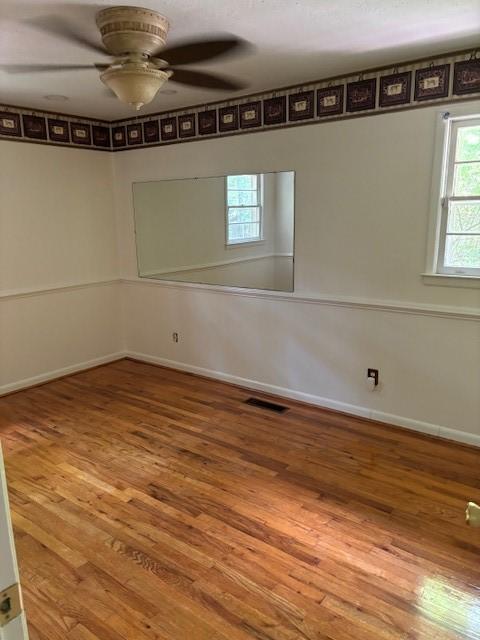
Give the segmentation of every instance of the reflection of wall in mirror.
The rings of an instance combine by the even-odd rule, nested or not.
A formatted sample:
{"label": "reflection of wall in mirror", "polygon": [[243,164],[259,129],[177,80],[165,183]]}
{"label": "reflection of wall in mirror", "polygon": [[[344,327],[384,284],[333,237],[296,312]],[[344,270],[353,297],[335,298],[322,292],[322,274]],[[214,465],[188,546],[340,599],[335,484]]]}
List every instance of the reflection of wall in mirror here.
{"label": "reflection of wall in mirror", "polygon": [[[291,269],[293,246],[294,172],[264,174],[263,215],[263,242],[225,246],[226,209],[224,177],[197,179],[173,180],[134,184],[134,196],[139,272],[141,276],[167,278],[167,274],[176,280],[186,280],[194,282],[205,282],[205,275],[197,273],[199,269],[208,268],[208,282],[233,286],[247,286],[263,288],[269,280],[273,288],[291,288]],[[258,274],[259,267],[274,274],[262,279]],[[266,260],[250,264],[251,259],[261,257]],[[256,267],[257,276],[251,279]],[[242,282],[245,275],[247,283]]]}
{"label": "reflection of wall in mirror", "polygon": [[278,256],[273,256],[250,258],[227,264],[219,264],[215,266],[196,269],[169,272],[163,276],[170,281],[200,283],[223,286],[284,291],[293,291],[292,257]]}
{"label": "reflection of wall in mirror", "polygon": [[276,235],[275,242],[275,252],[278,254],[293,254],[294,218],[293,212],[294,208],[294,182],[295,176],[294,172],[280,172],[275,174],[276,190],[276,195],[275,204],[276,208],[275,231]]}

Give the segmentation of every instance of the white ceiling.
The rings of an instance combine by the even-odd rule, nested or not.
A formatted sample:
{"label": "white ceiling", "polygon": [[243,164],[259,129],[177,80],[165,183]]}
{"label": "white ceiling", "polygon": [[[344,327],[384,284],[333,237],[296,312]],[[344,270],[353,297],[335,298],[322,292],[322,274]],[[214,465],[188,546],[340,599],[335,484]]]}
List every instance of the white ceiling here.
{"label": "white ceiling", "polygon": [[[98,8],[118,4],[143,5],[161,12],[170,19],[169,45],[187,38],[229,32],[248,40],[257,47],[254,52],[241,58],[196,65],[196,69],[233,75],[249,82],[247,93],[315,80],[329,76],[480,45],[480,0],[139,0],[64,2],[45,0],[0,0],[0,64],[56,63],[79,64],[103,61],[78,45],[40,31],[27,22],[42,16],[58,15],[77,25],[82,32],[98,38],[94,17]],[[132,115],[130,108],[107,95],[96,70],[12,75],[0,70],[0,103],[26,106],[111,120]],[[152,113],[205,102],[225,99],[235,94],[189,88],[169,83],[168,88],[178,91],[173,95],[160,94],[142,113]],[[52,102],[45,99],[46,94],[61,94],[69,97],[67,102]]]}

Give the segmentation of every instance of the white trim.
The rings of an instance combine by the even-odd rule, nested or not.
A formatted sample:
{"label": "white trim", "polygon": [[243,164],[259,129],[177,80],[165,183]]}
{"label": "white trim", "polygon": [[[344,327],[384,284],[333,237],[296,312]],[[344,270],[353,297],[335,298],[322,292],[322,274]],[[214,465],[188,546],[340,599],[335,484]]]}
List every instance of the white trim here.
{"label": "white trim", "polygon": [[69,283],[56,285],[49,287],[34,289],[19,289],[0,291],[0,301],[10,299],[21,298],[44,295],[54,293],[59,293],[69,291],[79,290],[93,287],[113,285],[121,283],[121,279],[117,279],[103,280],[79,283]]}
{"label": "white trim", "polygon": [[17,558],[11,520],[7,482],[3,460],[3,455],[2,446],[0,442],[0,556],[2,560],[0,567],[0,592],[19,582],[19,576]]}
{"label": "white trim", "polygon": [[24,611],[19,616],[6,625],[0,629],[0,640],[28,640],[29,636],[28,637],[27,625]]}
{"label": "white trim", "polygon": [[437,120],[435,130],[434,148],[432,174],[432,180],[430,196],[430,207],[427,240],[427,252],[425,273],[436,273],[438,260],[440,241],[440,234],[441,194],[444,190],[443,185],[445,174],[445,165],[446,153],[448,149],[448,112],[442,110],[437,112],[436,116]]}
{"label": "white trim", "polygon": [[456,156],[459,130],[465,127],[476,126],[480,125],[480,119],[477,114],[477,118],[471,117],[449,117],[448,122],[448,131],[446,143],[444,151],[445,156],[443,165],[444,177],[442,184],[440,218],[440,240],[438,258],[436,272],[441,273],[455,275],[475,276],[480,277],[480,268],[460,267],[445,266],[446,244],[449,233],[448,228],[449,206],[450,202],[475,201],[479,201],[480,197],[473,195],[459,197],[453,195],[454,185],[455,169],[457,165]]}
{"label": "white trim", "polygon": [[[453,174],[454,155],[458,128],[462,122],[475,121],[479,119],[479,107],[471,105],[455,105],[455,112],[438,111],[435,135],[431,190],[430,195],[430,208],[427,239],[427,251],[425,273],[421,276],[442,275],[449,275],[460,278],[471,277],[480,277],[479,269],[462,269],[443,266],[445,249],[448,203],[451,198]],[[452,279],[447,286],[454,286],[465,287],[460,281],[456,282]],[[424,278],[425,284],[438,284],[438,282],[428,281]]]}
{"label": "white trim", "polygon": [[339,401],[332,399],[254,380],[230,374],[164,358],[136,352],[128,351],[125,356],[147,363],[160,365],[173,369],[183,371],[234,384],[247,388],[329,409],[373,420],[423,433],[473,445],[480,447],[480,435],[456,430],[446,427],[372,409]]}
{"label": "white trim", "polygon": [[242,242],[238,242],[224,245],[225,250],[228,251],[239,247],[239,246],[247,248],[252,247],[257,247],[266,244],[266,240],[264,238],[259,240],[254,240]]}
{"label": "white trim", "polygon": [[118,360],[125,357],[125,352],[120,351],[72,365],[42,373],[34,376],[0,386],[0,396],[56,379],[91,368]]}
{"label": "white trim", "polygon": [[444,273],[424,273],[421,274],[424,284],[429,285],[446,286],[464,288],[480,288],[480,276],[455,275]]}
{"label": "white trim", "polygon": [[169,269],[158,271],[149,271],[140,276],[142,278],[158,275],[179,273],[186,271],[192,271],[212,269],[217,267],[226,266],[232,264],[255,261],[273,257],[293,257],[293,253],[271,253],[269,254],[265,254],[244,258],[246,257],[241,257],[217,262],[196,264],[182,267],[175,269]]}
{"label": "white trim", "polygon": [[312,296],[300,296],[294,293],[269,291],[265,290],[249,289],[212,285],[140,278],[123,278],[122,282],[128,285],[140,285],[158,287],[202,290],[209,293],[265,299],[274,302],[285,302],[305,304],[314,304],[347,308],[399,313],[420,316],[440,317],[461,320],[480,321],[480,309],[473,307],[462,307],[431,305],[427,305],[388,300],[383,301],[374,299],[342,297]]}
{"label": "white trim", "polygon": [[[0,292],[0,302],[15,299],[47,295],[54,293],[60,293],[102,286],[116,285],[120,284],[189,289],[199,289],[211,293],[241,296],[245,297],[304,304],[314,304],[347,308],[400,313],[416,315],[475,321],[480,321],[480,310],[474,307],[465,307],[430,305],[391,300],[383,300],[364,298],[321,296],[301,296],[294,293],[231,287],[198,283],[188,283],[164,280],[158,280],[145,277],[135,277],[61,285],[48,288],[28,290],[22,289]],[[469,288],[480,288],[480,281],[478,277],[452,276],[444,274],[423,273],[422,277],[425,283],[431,285],[458,286]],[[290,254],[273,254],[284,257],[290,257]]]}
{"label": "white trim", "polygon": [[[0,442],[0,556],[2,560],[0,567],[0,589],[2,590],[19,583],[19,576],[16,552],[10,513],[9,501],[7,487],[7,482],[3,460],[2,448]],[[25,617],[22,605],[22,612],[2,627],[0,627],[0,640],[27,640],[28,638],[25,621]]]}

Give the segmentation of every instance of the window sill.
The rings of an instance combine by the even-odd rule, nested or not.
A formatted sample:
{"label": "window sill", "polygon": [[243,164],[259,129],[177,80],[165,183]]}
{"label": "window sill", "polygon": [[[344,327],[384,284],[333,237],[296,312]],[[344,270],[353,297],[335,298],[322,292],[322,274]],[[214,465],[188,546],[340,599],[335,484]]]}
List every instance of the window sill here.
{"label": "window sill", "polygon": [[244,242],[238,242],[226,243],[225,246],[228,249],[232,248],[245,247],[257,246],[260,245],[265,244],[265,240],[263,239],[259,239],[261,240],[251,240]]}
{"label": "window sill", "polygon": [[453,287],[462,288],[480,288],[480,277],[476,276],[467,276],[433,273],[423,273],[421,275],[424,284],[428,285]]}

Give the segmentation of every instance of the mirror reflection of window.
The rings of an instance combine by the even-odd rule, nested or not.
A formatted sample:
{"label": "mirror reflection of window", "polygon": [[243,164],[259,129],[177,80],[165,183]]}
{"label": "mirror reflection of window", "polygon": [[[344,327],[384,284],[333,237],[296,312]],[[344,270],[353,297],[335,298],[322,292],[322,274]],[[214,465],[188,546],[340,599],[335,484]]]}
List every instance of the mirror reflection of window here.
{"label": "mirror reflection of window", "polygon": [[278,291],[293,291],[294,263],[294,171],[270,172],[198,178],[191,178],[135,183],[133,189],[138,269],[139,277],[168,281]]}
{"label": "mirror reflection of window", "polygon": [[232,175],[226,177],[227,233],[227,245],[255,242],[263,241],[262,198],[262,175]]}

